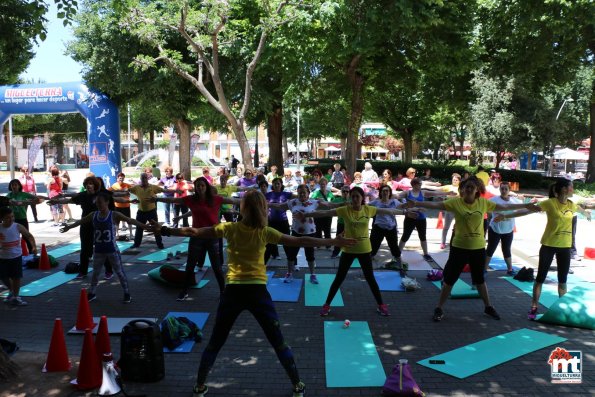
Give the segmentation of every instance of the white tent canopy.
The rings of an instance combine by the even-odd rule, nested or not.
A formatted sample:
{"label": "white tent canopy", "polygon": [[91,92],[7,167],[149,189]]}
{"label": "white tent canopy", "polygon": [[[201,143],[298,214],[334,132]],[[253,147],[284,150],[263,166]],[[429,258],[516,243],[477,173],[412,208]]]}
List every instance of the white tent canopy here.
{"label": "white tent canopy", "polygon": [[580,160],[587,161],[589,160],[589,156],[587,154],[573,150],[569,148],[563,148],[565,149],[556,150],[554,153],[554,158],[558,160]]}
{"label": "white tent canopy", "polygon": [[377,146],[373,147],[365,146],[362,148],[362,152],[369,153],[388,153],[388,150],[385,149]]}
{"label": "white tent canopy", "polygon": [[339,148],[335,146],[330,146],[324,149],[327,152],[337,152],[341,151],[341,148]]}
{"label": "white tent canopy", "polygon": [[[309,148],[307,143],[306,142],[302,142],[299,146],[299,151],[302,152],[309,152]],[[288,149],[290,153],[295,152],[296,152],[296,148],[295,144],[289,143],[288,144]]]}

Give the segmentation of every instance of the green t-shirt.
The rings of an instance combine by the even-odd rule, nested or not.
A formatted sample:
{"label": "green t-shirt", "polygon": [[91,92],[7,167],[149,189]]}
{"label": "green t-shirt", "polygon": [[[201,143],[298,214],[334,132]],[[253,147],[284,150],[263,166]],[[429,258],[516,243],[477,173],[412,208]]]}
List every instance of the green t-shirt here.
{"label": "green t-shirt", "polygon": [[452,243],[454,247],[471,250],[485,248],[484,225],[484,217],[487,212],[493,212],[496,206],[494,202],[481,198],[477,199],[471,204],[465,203],[464,199],[459,197],[446,200],[444,203],[446,210],[454,214],[456,223],[454,237]]}
{"label": "green t-shirt", "polygon": [[565,204],[561,204],[555,197],[550,199],[537,203],[547,214],[547,223],[541,240],[541,244],[552,247],[563,248],[569,248],[572,244],[572,219],[577,209],[577,205],[569,199]]}
{"label": "green t-shirt", "polygon": [[345,227],[345,238],[353,238],[358,241],[355,245],[348,247],[343,247],[342,250],[347,253],[361,254],[371,252],[372,247],[369,237],[369,222],[371,218],[375,216],[377,212],[377,208],[372,206],[365,205],[358,211],[353,210],[351,206],[345,206],[337,208],[336,212],[338,216],[344,219]]}
{"label": "green t-shirt", "polygon": [[[222,197],[227,198],[231,198],[232,194],[237,192],[238,190],[237,186],[230,185],[228,184],[223,188],[219,186],[217,188],[217,194]],[[233,205],[229,204],[222,204],[221,207],[220,212],[223,213],[232,211]]]}
{"label": "green t-shirt", "polygon": [[267,280],[266,267],[264,261],[264,256],[266,244],[278,244],[282,236],[282,233],[270,227],[266,227],[262,229],[251,228],[245,225],[241,222],[234,223],[230,222],[215,225],[215,231],[218,238],[225,238],[227,242],[228,263],[227,282],[231,284],[267,284]]}
{"label": "green t-shirt", "polygon": [[[12,200],[19,201],[28,200],[35,197],[35,196],[28,193],[22,192],[15,193],[11,192],[5,196]],[[27,219],[27,206],[10,206],[13,211],[15,219]]]}

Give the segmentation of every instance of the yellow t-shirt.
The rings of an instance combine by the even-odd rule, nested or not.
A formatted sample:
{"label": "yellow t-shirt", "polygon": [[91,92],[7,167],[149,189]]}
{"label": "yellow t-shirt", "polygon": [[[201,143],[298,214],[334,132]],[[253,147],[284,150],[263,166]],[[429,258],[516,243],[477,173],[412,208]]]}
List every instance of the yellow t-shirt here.
{"label": "yellow t-shirt", "polygon": [[445,185],[440,188],[440,191],[447,192],[453,192],[457,194],[458,197],[459,195],[459,186],[449,185]]}
{"label": "yellow t-shirt", "polygon": [[[131,185],[124,182],[120,183],[121,182],[117,182],[112,185],[111,186],[108,190],[113,191],[119,191],[123,190],[128,189],[132,186]],[[116,208],[128,208],[130,207],[130,203],[122,203],[116,202],[114,203]],[[122,198],[129,199],[131,195],[125,195],[127,196],[122,196]]]}
{"label": "yellow t-shirt", "polygon": [[[224,188],[223,188],[219,186],[217,188],[217,194],[225,198],[231,198],[232,194],[237,192],[238,190],[237,186],[229,185],[229,184]],[[227,212],[231,210],[233,206],[230,204],[222,204],[221,207],[221,212]]]}
{"label": "yellow t-shirt", "polygon": [[215,231],[218,238],[223,238],[227,239],[228,266],[227,279],[227,283],[232,284],[267,284],[267,280],[266,269],[264,261],[264,256],[266,244],[278,244],[282,236],[282,233],[270,227],[266,227],[262,229],[251,228],[245,225],[241,222],[234,223],[230,222],[215,225]]}
{"label": "yellow t-shirt", "polygon": [[454,247],[471,250],[485,248],[484,225],[484,215],[488,212],[493,212],[496,206],[494,202],[481,198],[477,199],[471,204],[466,204],[463,198],[451,198],[444,202],[447,211],[452,212],[455,217],[455,231],[452,243]]}
{"label": "yellow t-shirt", "polygon": [[569,199],[566,204],[562,204],[555,198],[551,198],[537,203],[547,214],[547,222],[546,227],[542,236],[541,243],[546,246],[561,248],[569,248],[572,244],[572,219],[577,209],[577,205]]}
{"label": "yellow t-shirt", "polygon": [[484,183],[484,187],[488,185],[489,178],[489,174],[488,173],[484,171],[477,172],[476,175],[474,175]]}
{"label": "yellow t-shirt", "polygon": [[369,220],[377,214],[377,207],[363,205],[361,210],[357,211],[353,210],[351,206],[344,206],[336,209],[337,216],[340,217],[344,220],[345,228],[345,238],[353,238],[357,240],[356,245],[341,248],[343,252],[357,254],[369,253],[372,249],[369,237]]}
{"label": "yellow t-shirt", "polygon": [[133,194],[139,199],[138,210],[145,212],[150,211],[156,209],[156,203],[150,201],[147,199],[153,198],[159,193],[163,192],[164,190],[162,187],[154,185],[148,185],[145,189],[139,185],[135,185],[128,189]]}

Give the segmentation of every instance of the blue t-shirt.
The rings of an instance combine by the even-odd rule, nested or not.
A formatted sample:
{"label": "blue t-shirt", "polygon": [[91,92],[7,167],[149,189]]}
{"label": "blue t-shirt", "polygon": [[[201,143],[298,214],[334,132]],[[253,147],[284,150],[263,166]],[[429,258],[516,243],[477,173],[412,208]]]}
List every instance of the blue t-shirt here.
{"label": "blue t-shirt", "polygon": [[[397,227],[395,215],[386,215],[376,214],[375,219],[373,224],[383,229],[390,230]],[[385,203],[379,199],[373,201],[368,204],[377,208],[398,208],[402,205],[396,200],[392,199]]]}
{"label": "blue t-shirt", "polygon": [[[406,195],[407,200],[424,201],[424,197],[422,192],[420,191],[417,197],[412,194],[412,191],[408,191],[407,196]],[[426,219],[426,217],[425,213],[421,212],[418,212],[418,215],[417,220]]]}
{"label": "blue t-shirt", "polygon": [[116,235],[115,226],[112,217],[112,211],[109,211],[108,215],[104,218],[100,218],[100,214],[98,210],[93,216],[94,238],[94,252],[99,253],[113,253],[119,250],[116,244]]}
{"label": "blue t-shirt", "polygon": [[[265,196],[269,203],[284,203],[288,201],[288,200],[292,198],[292,193],[288,192],[276,192],[270,191]],[[288,221],[286,210],[280,210],[269,207],[268,219],[271,221]]]}

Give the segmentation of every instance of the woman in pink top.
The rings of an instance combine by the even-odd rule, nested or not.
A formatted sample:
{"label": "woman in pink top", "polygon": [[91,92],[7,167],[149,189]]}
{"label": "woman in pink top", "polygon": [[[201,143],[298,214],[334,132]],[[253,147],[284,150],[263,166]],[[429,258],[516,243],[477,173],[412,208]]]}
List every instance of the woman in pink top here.
{"label": "woman in pink top", "polygon": [[[174,188],[182,192],[180,193],[176,192],[174,195],[174,198],[182,198],[188,196],[188,191],[194,191],[192,184],[188,183],[184,178],[183,174],[179,173],[175,175],[176,181],[173,187]],[[174,203],[174,213],[175,215],[174,219],[177,219],[180,213],[184,214],[188,212],[188,207],[182,203]],[[183,217],[183,227],[188,227],[189,225],[187,217]],[[174,228],[178,227],[179,221],[174,221]]]}
{"label": "woman in pink top", "polygon": [[[48,180],[46,186],[47,186],[48,196],[50,199],[57,198],[61,196],[63,192],[62,187],[63,183],[62,179],[59,175],[59,171],[56,167],[51,170],[51,175]],[[62,204],[51,204],[50,207],[52,216],[54,221],[53,226],[57,226],[64,222],[64,212]]]}
{"label": "woman in pink top", "polygon": [[[23,189],[22,191],[33,195],[37,195],[36,186],[33,176],[29,173],[28,166],[24,165],[21,170],[22,174],[19,179],[22,185]],[[30,204],[35,222],[38,222],[37,210],[36,209],[36,204]]]}

